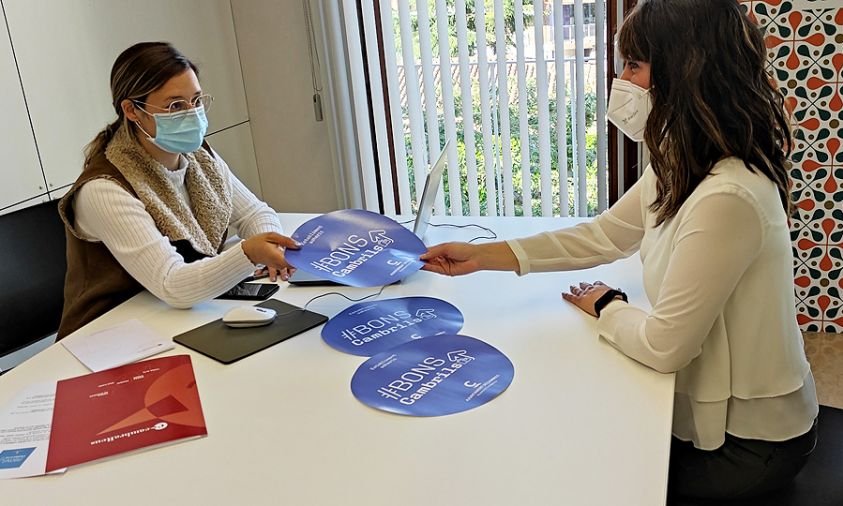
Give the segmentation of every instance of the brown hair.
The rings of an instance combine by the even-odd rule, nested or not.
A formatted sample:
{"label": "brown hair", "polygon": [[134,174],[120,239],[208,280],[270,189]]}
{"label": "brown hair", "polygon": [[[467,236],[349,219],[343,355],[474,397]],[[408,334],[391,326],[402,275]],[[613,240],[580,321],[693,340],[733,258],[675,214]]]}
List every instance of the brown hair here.
{"label": "brown hair", "polygon": [[126,99],[144,102],[149,94],[160,88],[171,78],[189,69],[193,70],[198,75],[198,68],[171,44],[166,42],[142,42],[134,45],[123,51],[117,58],[111,70],[110,83],[113,107],[118,116],[116,120],[105,127],[85,148],[85,160],[86,164],[97,155],[103,152],[117,130],[126,121],[121,104]]}
{"label": "brown hair", "polygon": [[791,207],[788,186],[788,157],[790,153],[790,131],[782,95],[773,84],[765,68],[766,52],[762,33],[748,18],[735,0],[640,0],[624,21],[618,33],[618,47],[623,59],[650,63],[652,109],[645,128],[644,139],[651,152],[651,164],[657,179],[657,197],[650,207],[660,224],[676,215],[680,207],[720,159],[729,156],[740,157],[748,170],[761,172],[777,185],[783,207],[789,214]]}

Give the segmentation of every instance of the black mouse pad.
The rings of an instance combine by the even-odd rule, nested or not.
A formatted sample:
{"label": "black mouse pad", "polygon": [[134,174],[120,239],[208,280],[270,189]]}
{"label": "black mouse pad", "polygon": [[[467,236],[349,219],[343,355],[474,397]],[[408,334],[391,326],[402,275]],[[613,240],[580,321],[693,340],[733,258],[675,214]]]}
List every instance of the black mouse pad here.
{"label": "black mouse pad", "polygon": [[259,327],[239,328],[228,327],[219,319],[174,337],[173,341],[225,364],[232,363],[324,323],[329,319],[325,316],[278,300],[270,299],[256,306],[274,309],[278,315],[271,324]]}

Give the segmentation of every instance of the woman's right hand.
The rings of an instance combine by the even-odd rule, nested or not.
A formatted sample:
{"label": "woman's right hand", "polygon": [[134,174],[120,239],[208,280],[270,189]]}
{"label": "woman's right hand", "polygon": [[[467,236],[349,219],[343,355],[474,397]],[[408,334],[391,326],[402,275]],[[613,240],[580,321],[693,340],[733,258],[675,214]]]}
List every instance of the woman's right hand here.
{"label": "woman's right hand", "polygon": [[464,275],[483,270],[507,270],[514,271],[518,269],[517,259],[508,245],[504,242],[489,243],[477,245],[461,242],[450,242],[431,247],[419,259],[426,263],[421,268],[425,270],[451,276]]}
{"label": "woman's right hand", "polygon": [[286,260],[284,254],[284,250],[288,248],[293,249],[299,249],[299,244],[294,240],[289,237],[272,232],[257,235],[244,240],[241,243],[242,250],[250,261],[255,264],[264,264],[269,270],[271,280],[275,281],[273,274],[276,272],[280,275],[281,279],[286,281],[294,269]]}

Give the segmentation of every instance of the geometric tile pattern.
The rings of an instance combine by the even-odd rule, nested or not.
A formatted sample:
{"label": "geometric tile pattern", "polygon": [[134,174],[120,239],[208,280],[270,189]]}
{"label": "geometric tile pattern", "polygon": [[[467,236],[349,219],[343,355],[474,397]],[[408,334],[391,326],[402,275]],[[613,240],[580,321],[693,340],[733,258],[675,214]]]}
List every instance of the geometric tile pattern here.
{"label": "geometric tile pattern", "polygon": [[818,0],[789,1],[785,0],[749,0],[741,2],[748,15],[764,28],[768,57],[768,68],[785,95],[792,116],[794,144],[791,159],[793,165],[791,173],[793,198],[797,209],[791,220],[791,235],[794,251],[794,271],[798,321],[803,331],[843,333],[843,196],[843,69],[843,3]]}

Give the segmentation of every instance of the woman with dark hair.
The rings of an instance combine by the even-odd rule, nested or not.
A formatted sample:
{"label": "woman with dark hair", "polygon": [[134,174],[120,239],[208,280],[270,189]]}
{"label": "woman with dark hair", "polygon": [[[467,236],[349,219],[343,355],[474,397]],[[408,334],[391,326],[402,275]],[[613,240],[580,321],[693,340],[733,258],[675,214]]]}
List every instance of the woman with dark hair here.
{"label": "woman with dark hair", "polygon": [[803,466],[816,443],[817,398],[796,319],[788,215],[790,207],[787,172],[790,138],[782,97],[765,72],[765,48],[762,36],[735,0],[640,0],[621,26],[617,40],[625,67],[609,93],[608,118],[629,137],[647,143],[652,161],[638,182],[611,208],[587,224],[521,239],[480,245],[449,243],[432,247],[423,257],[426,270],[456,276],[482,270],[510,270],[519,273],[589,268],[640,252],[646,293],[653,309],[648,311],[627,304],[625,294],[598,281],[571,286],[563,298],[598,319],[599,334],[626,355],[660,372],[676,372],[669,484],[670,501],[680,498],[748,499],[785,486]]}
{"label": "woman with dark hair", "polygon": [[[288,277],[290,267],[284,258],[284,248],[297,247],[293,240],[284,236],[277,215],[234,176],[222,158],[203,140],[208,126],[205,114],[213,99],[199,85],[197,67],[169,43],[147,42],[133,45],[118,56],[111,71],[112,104],[118,117],[87,146],[83,172],[58,205],[67,229],[67,251],[68,269],[65,286],[65,303],[58,336],[62,338],[145,288],[173,307],[187,307],[225,292],[261,265],[266,266],[272,279]],[[230,226],[244,239],[238,245],[222,250]]]}

